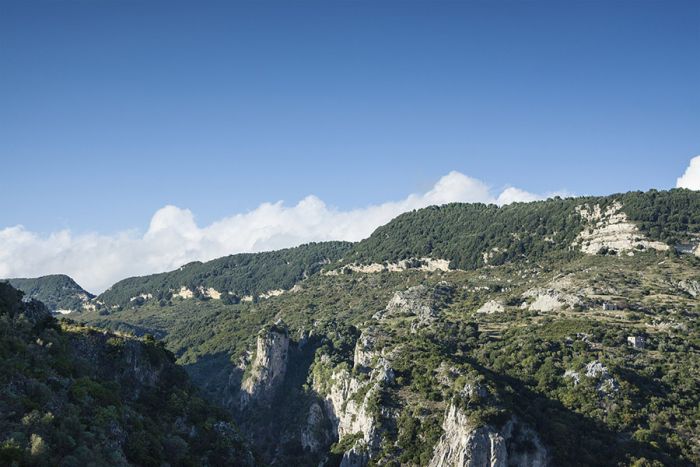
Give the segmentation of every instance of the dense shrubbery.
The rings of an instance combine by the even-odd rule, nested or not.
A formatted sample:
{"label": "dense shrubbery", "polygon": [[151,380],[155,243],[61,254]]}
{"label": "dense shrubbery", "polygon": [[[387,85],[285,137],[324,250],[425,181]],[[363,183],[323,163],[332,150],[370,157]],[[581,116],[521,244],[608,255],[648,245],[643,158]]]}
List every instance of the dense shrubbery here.
{"label": "dense shrubbery", "polygon": [[[405,214],[357,245],[345,261],[378,262],[425,256],[448,258],[463,271],[427,273],[413,269],[400,273],[311,275],[292,293],[252,303],[223,300],[146,301],[142,306],[103,316],[92,312],[80,316],[94,324],[160,336],[212,399],[226,403],[240,358],[253,348],[258,330],[280,319],[290,328],[290,366],[280,405],[250,414],[242,421],[258,431],[251,435],[262,451],[270,451],[296,465],[317,464],[319,459],[300,451],[297,434],[307,419],[308,406],[327,391],[333,372],[345,368],[352,377],[369,379],[369,373],[353,368],[354,345],[362,329],[382,327],[378,345],[389,349],[381,354],[390,359],[396,380],[385,383],[371,400],[371,413],[395,413],[395,419],[378,421],[385,429],[380,457],[389,464],[426,465],[441,431],[446,406],[453,403],[465,410],[471,423],[500,425],[513,413],[539,433],[557,465],[690,465],[700,463],[699,423],[700,345],[699,308],[691,290],[681,288],[679,280],[698,281],[698,257],[639,251],[633,255],[582,256],[568,248],[584,224],[574,207],[583,203],[607,205],[621,199],[624,212],[651,238],[672,243],[685,241],[699,229],[698,193],[674,190],[514,205],[503,207],[456,204]],[[439,289],[445,280],[454,292],[439,302],[438,318],[415,328],[411,312],[392,316],[381,322],[371,317],[385,308],[393,293],[420,284]],[[555,281],[569,281],[570,292],[584,296],[580,303],[564,310],[544,312],[526,308],[534,299],[523,293],[537,287],[548,288]],[[586,377],[586,365],[598,362],[606,368],[612,382]],[[627,344],[627,337],[641,333],[647,337],[647,348],[637,351]],[[474,313],[492,298],[503,304],[503,312]],[[334,459],[353,440],[335,440]],[[493,252],[488,264],[497,266],[471,270],[484,264],[483,252]],[[370,389],[364,388],[351,397],[358,403]],[[613,312],[601,308],[606,302],[616,304]],[[96,391],[94,397],[109,398],[111,393]],[[315,394],[309,381],[322,381]],[[521,256],[530,262],[510,263]],[[140,293],[135,287],[125,297]],[[257,290],[277,288],[269,284]]]}
{"label": "dense shrubbery", "polygon": [[85,300],[93,297],[68,276],[64,275],[50,275],[37,278],[25,279],[8,279],[7,282],[17,289],[22,291],[27,298],[39,300],[47,306],[51,311],[60,310],[80,310]]}
{"label": "dense shrubbery", "polygon": [[319,271],[323,265],[330,261],[337,261],[352,245],[346,242],[309,243],[299,247],[269,252],[249,254],[239,254],[228,256],[203,263],[195,262],[185,265],[175,271],[147,276],[127,278],[117,283],[98,297],[98,301],[108,305],[118,305],[125,306],[134,305],[132,298],[150,294],[157,300],[169,300],[172,296],[172,291],[179,291],[181,287],[186,287],[196,293],[200,287],[206,289],[210,287],[220,292],[229,292],[223,299],[229,303],[237,303],[239,297],[247,295],[255,296],[271,290],[280,289],[288,289],[301,280]]}
{"label": "dense shrubbery", "polygon": [[631,220],[635,221],[646,234],[653,239],[662,241],[672,244],[687,241],[691,234],[700,234],[700,192],[684,189],[675,189],[668,191],[630,192],[619,196],[624,206],[623,210]]}
{"label": "dense shrubbery", "polygon": [[680,189],[664,192],[652,191],[646,193],[634,192],[606,197],[558,198],[530,203],[516,203],[500,207],[494,205],[457,203],[431,207],[404,214],[376,230],[371,237],[357,244],[347,257],[347,261],[365,263],[394,261],[411,258],[430,257],[450,260],[452,268],[475,269],[486,264],[497,265],[525,257],[531,261],[538,261],[551,254],[561,260],[574,258],[578,254],[568,247],[585,226],[575,208],[582,204],[607,206],[616,201],[622,201],[624,212],[651,238],[668,242],[672,244],[688,239],[688,234],[700,232],[700,192]]}
{"label": "dense shrubbery", "polygon": [[19,303],[21,295],[8,285],[0,283],[0,465],[128,465],[159,466],[166,462],[172,465],[246,465],[253,461],[224,414],[197,397],[184,372],[173,363],[173,356],[154,341],[144,342],[109,335],[66,322],[59,324],[40,303]]}

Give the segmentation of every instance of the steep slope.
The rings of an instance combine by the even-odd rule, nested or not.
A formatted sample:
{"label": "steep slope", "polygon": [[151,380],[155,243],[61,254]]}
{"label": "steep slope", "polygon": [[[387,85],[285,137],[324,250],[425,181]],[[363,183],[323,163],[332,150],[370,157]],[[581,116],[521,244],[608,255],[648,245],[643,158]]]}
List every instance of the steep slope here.
{"label": "steep slope", "polygon": [[185,265],[175,271],[147,276],[130,278],[120,281],[98,296],[95,302],[98,308],[109,310],[115,307],[139,306],[149,300],[166,303],[174,298],[208,298],[221,299],[228,302],[236,302],[246,298],[253,299],[266,294],[273,295],[292,288],[295,284],[307,277],[318,272],[322,266],[341,258],[352,244],[345,242],[310,243],[299,247],[270,252],[232,255],[203,263],[196,262]]}
{"label": "steep slope", "polygon": [[603,197],[559,198],[529,203],[516,203],[500,207],[493,205],[458,203],[432,207],[404,214],[376,230],[369,238],[358,243],[346,257],[347,264],[385,264],[410,259],[447,260],[452,268],[470,269],[524,259],[532,262],[548,257],[569,261],[582,253],[595,254],[601,250],[616,253],[637,249],[658,249],[677,248],[683,251],[695,251],[700,241],[700,192],[680,189],[663,192],[634,192]]}
{"label": "steep slope", "polygon": [[81,310],[84,305],[95,296],[81,288],[71,277],[64,275],[49,275],[36,278],[21,278],[7,279],[6,281],[15,288],[23,292],[26,299],[34,299],[40,301],[46,305],[50,311],[63,313],[77,311]]}
{"label": "steep slope", "polygon": [[172,355],[153,340],[141,341],[55,320],[40,301],[22,302],[22,293],[0,282],[0,464],[5,465],[170,465],[252,465],[253,460],[227,416],[198,398],[182,370],[173,363]]}
{"label": "steep slope", "polygon": [[[696,389],[700,384],[700,259],[695,252],[700,214],[697,193],[677,190],[522,204],[511,208],[477,205],[453,205],[408,213],[382,228],[339,261],[296,283],[293,291],[259,301],[234,303],[221,300],[174,300],[161,305],[152,300],[105,315],[98,312],[81,313],[81,319],[100,327],[158,335],[212,401],[230,410],[265,465],[482,465],[485,458],[493,465],[697,465],[700,461],[700,395]],[[453,261],[452,270],[436,266],[437,259]],[[471,258],[476,261],[454,269],[454,262]],[[420,250],[427,241],[433,250]]]}

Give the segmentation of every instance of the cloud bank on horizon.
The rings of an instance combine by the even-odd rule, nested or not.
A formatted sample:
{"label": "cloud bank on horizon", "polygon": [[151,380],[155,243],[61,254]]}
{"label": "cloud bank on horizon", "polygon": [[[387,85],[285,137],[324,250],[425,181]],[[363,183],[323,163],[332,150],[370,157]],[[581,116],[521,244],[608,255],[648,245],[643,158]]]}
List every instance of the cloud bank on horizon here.
{"label": "cloud bank on horizon", "polygon": [[68,274],[89,291],[99,293],[120,279],[170,270],[195,260],[204,261],[235,253],[267,251],[315,241],[342,240],[357,241],[367,237],[378,227],[400,214],[415,209],[454,202],[481,202],[501,205],[519,201],[532,201],[556,195],[568,195],[563,192],[538,195],[510,186],[497,195],[482,181],[454,171],[442,177],[428,192],[412,194],[401,200],[348,210],[340,210],[328,205],[316,196],[309,195],[293,206],[286,206],[283,201],[262,204],[252,211],[232,215],[202,227],[197,225],[194,214],[190,210],[168,205],[155,212],[145,233],[129,230],[110,235],[91,233],[75,235],[68,229],[42,236],[19,225],[0,230],[0,278],[19,277],[34,277],[49,274]]}
{"label": "cloud bank on horizon", "polygon": [[[565,191],[537,195],[515,187],[507,187],[496,195],[485,182],[454,171],[442,177],[428,192],[410,194],[405,199],[348,210],[340,210],[328,205],[316,196],[310,195],[290,207],[282,201],[261,204],[254,210],[229,216],[203,227],[197,225],[194,214],[190,210],[168,205],[155,212],[145,234],[136,229],[110,234],[91,233],[74,235],[69,229],[42,236],[19,225],[0,229],[0,278],[33,277],[49,274],[68,274],[89,291],[99,293],[122,278],[171,270],[194,260],[204,261],[235,253],[266,251],[299,245],[307,242],[337,240],[357,241],[367,237],[377,228],[402,213],[416,209],[453,202],[481,202],[501,205],[539,200],[558,195],[569,196]],[[676,187],[700,190],[700,156],[695,156],[690,162],[683,175],[677,179]]]}

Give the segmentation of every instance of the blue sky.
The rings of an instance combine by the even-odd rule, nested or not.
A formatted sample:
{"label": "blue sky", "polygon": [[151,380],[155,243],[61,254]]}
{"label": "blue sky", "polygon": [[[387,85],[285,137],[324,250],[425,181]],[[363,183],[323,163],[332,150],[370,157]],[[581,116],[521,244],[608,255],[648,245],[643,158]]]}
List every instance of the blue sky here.
{"label": "blue sky", "polygon": [[3,1],[0,17],[0,103],[0,156],[8,174],[0,187],[6,205],[0,214],[0,226],[21,224],[44,233],[59,228],[106,231],[144,225],[155,210],[168,203],[191,208],[202,222],[256,207],[262,201],[295,202],[310,193],[339,208],[363,206],[429,188],[439,177],[454,169],[497,186],[514,185],[535,192],[564,189],[580,194],[671,187],[692,156],[700,152],[700,2],[648,1],[512,2],[213,2],[38,1]]}
{"label": "blue sky", "polygon": [[439,179],[453,170],[484,182],[496,193],[509,186],[541,194],[564,190],[575,194],[604,194],[635,189],[671,188],[700,149],[700,1],[497,1],[469,2],[387,1],[182,2],[4,0],[0,6],[0,157],[4,173],[0,195],[6,202],[0,213],[0,229],[19,225],[39,236],[69,228],[73,235],[94,232],[109,235],[129,229],[146,230],[155,212],[169,204],[190,210],[200,226],[280,200],[292,206],[310,194],[339,210],[359,208],[429,191]]}

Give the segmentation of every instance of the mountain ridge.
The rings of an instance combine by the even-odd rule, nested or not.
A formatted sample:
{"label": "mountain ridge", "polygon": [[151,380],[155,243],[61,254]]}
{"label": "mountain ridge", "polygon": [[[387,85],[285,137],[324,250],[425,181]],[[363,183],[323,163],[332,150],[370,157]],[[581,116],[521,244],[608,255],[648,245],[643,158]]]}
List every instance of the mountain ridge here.
{"label": "mountain ridge", "polygon": [[64,313],[68,312],[79,311],[83,306],[96,296],[85,290],[70,277],[64,274],[55,274],[31,278],[13,278],[1,280],[24,292],[26,299],[35,299],[45,304],[51,311]]}
{"label": "mountain ridge", "polygon": [[[559,465],[697,465],[700,461],[700,393],[700,273],[700,192],[673,190],[526,203],[503,207],[474,204],[453,204],[407,212],[359,243],[317,244],[275,252],[226,257],[212,262],[226,272],[214,274],[208,263],[195,263],[169,274],[127,280],[119,304],[95,306],[74,316],[84,324],[112,331],[157,336],[207,399],[228,412],[259,459],[265,465],[367,466],[372,465],[468,465],[489,460],[498,465],[540,466]],[[252,293],[249,299],[224,297],[227,286],[209,290],[220,276]],[[159,290],[173,295],[158,297]]]}

